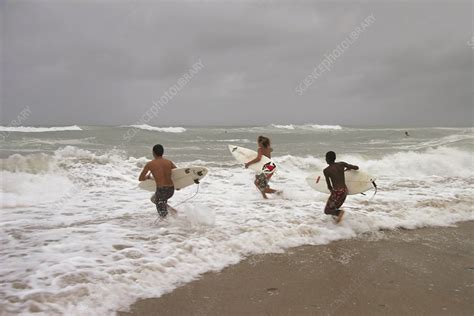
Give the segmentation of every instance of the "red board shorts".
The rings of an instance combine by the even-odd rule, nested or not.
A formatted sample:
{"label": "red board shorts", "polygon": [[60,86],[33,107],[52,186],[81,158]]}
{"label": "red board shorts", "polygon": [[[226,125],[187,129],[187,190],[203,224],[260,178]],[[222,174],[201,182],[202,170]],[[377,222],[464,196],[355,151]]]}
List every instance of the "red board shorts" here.
{"label": "red board shorts", "polygon": [[348,193],[348,189],[346,188],[341,188],[339,189],[335,189],[332,191],[325,208],[325,213],[328,214],[332,214],[342,206],[345,201],[346,198]]}

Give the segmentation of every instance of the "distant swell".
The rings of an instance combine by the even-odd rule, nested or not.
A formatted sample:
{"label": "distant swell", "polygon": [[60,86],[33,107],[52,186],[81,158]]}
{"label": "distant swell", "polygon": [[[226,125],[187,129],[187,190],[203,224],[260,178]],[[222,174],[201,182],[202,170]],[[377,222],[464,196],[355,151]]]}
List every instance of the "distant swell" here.
{"label": "distant swell", "polygon": [[141,124],[143,125],[131,125],[126,127],[131,127],[144,130],[161,132],[174,133],[182,133],[186,131],[186,129],[182,127],[156,127],[145,124]]}
{"label": "distant swell", "polygon": [[306,127],[310,127],[314,129],[326,129],[341,130],[342,128],[341,126],[337,125],[320,125],[314,124],[312,125],[303,125]]}
{"label": "distant swell", "polygon": [[294,130],[295,128],[292,124],[288,125],[282,125],[272,124],[272,127],[282,129]]}
{"label": "distant swell", "polygon": [[339,125],[324,125],[312,124],[296,125],[292,124],[286,125],[270,124],[274,128],[290,130],[297,130],[295,129],[304,130],[340,130],[343,128]]}
{"label": "distant swell", "polygon": [[71,126],[57,127],[24,127],[22,126],[16,127],[0,126],[0,131],[3,132],[47,132],[68,131],[82,131],[82,130],[79,126],[75,125]]}

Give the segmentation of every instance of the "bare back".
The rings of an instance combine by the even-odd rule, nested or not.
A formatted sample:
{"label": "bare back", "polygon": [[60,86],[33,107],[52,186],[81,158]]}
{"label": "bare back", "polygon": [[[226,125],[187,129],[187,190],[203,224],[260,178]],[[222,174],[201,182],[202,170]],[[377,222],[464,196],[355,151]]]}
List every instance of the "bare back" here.
{"label": "bare back", "polygon": [[273,150],[271,147],[263,147],[263,146],[259,148],[259,151],[262,155],[268,157],[266,158],[271,158],[271,154]]}
{"label": "bare back", "polygon": [[345,179],[345,170],[358,170],[360,167],[343,162],[336,162],[330,164],[325,170],[324,168],[324,173],[329,190],[336,189],[334,190],[346,188]]}
{"label": "bare back", "polygon": [[149,170],[153,176],[155,180],[157,187],[170,187],[174,185],[171,179],[171,175],[172,169],[176,168],[173,162],[167,159],[163,158],[157,158],[149,162],[144,168]]}
{"label": "bare back", "polygon": [[346,168],[345,167],[343,163],[334,163],[326,168],[324,171],[324,175],[331,180],[331,182],[333,189],[340,189],[345,187],[346,186],[345,181],[345,175],[344,173]]}

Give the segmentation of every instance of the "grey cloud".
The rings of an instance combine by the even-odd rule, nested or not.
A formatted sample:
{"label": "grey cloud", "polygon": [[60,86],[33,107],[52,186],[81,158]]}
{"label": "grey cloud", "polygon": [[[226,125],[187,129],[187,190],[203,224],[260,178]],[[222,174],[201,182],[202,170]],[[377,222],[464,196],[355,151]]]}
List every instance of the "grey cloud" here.
{"label": "grey cloud", "polygon": [[[151,125],[174,125],[298,123],[311,122],[325,124],[360,125],[434,125],[459,126],[472,125],[472,48],[466,44],[472,37],[471,1],[436,2],[408,1],[262,2],[186,1],[182,2],[34,1],[2,1],[0,5],[2,16],[2,124],[6,125],[26,106],[30,106],[32,113],[28,125],[86,124],[116,124],[133,123],[200,58],[205,67],[160,113]],[[301,97],[295,93],[295,86],[366,17],[373,13],[377,21],[334,63],[330,72],[325,72]]]}

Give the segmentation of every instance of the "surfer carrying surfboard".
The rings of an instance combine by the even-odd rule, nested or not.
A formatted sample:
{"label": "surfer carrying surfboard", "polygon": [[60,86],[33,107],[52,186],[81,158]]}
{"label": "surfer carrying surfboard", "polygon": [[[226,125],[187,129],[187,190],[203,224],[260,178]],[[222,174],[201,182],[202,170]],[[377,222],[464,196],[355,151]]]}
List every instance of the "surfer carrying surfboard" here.
{"label": "surfer carrying surfboard", "polygon": [[162,219],[166,217],[168,213],[168,208],[173,211],[176,211],[167,204],[168,200],[174,195],[175,188],[171,176],[172,169],[176,168],[175,164],[170,160],[163,158],[164,149],[162,145],[158,144],[153,147],[153,154],[154,160],[149,161],[144,167],[139,177],[139,181],[143,181],[154,178],[156,185],[156,190],[155,194],[152,198],[152,202],[156,204],[156,208],[159,215]]}
{"label": "surfer carrying surfboard", "polygon": [[[258,189],[261,193],[264,199],[268,198],[266,194],[271,194],[276,193],[279,191],[270,188],[268,183],[273,174],[275,170],[275,165],[270,163],[265,168],[264,172],[256,175],[254,183]],[[262,159],[262,156],[265,156],[271,159],[271,154],[273,150],[271,147],[271,143],[269,138],[263,136],[259,136],[257,140],[258,146],[258,153],[257,157],[250,161],[244,164],[246,169],[251,165],[258,162]]]}
{"label": "surfer carrying surfboard", "polygon": [[331,193],[326,205],[324,212],[325,214],[334,216],[337,224],[341,221],[344,214],[344,211],[340,209],[347,197],[348,191],[345,181],[345,171],[350,170],[359,170],[358,166],[353,165],[343,162],[336,162],[336,154],[332,151],[326,152],[326,161],[329,166],[324,170],[327,186]]}

